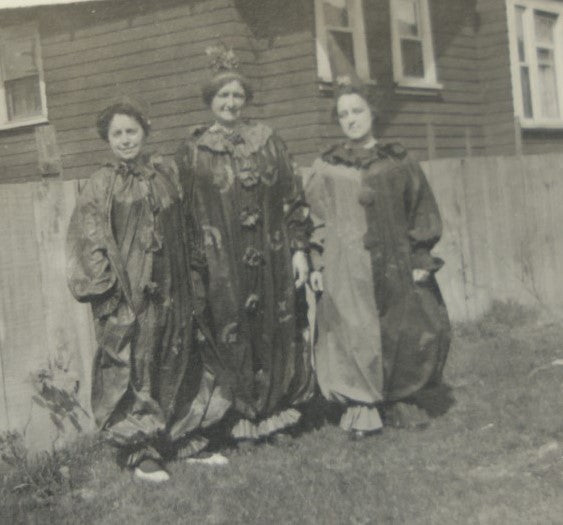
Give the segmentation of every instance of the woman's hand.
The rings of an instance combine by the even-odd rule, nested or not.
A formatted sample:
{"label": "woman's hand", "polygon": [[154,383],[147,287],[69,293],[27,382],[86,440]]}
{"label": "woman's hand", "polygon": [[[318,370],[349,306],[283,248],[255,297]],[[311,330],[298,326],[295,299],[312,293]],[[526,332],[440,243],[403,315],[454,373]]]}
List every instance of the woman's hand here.
{"label": "woman's hand", "polygon": [[318,271],[315,270],[310,273],[310,279],[309,279],[311,287],[314,292],[322,292],[324,291],[323,282],[322,272]]}
{"label": "woman's hand", "polygon": [[415,283],[421,283],[426,282],[429,278],[431,273],[427,270],[421,269],[414,269],[412,273],[413,279]]}
{"label": "woman's hand", "polygon": [[308,261],[306,255],[303,251],[299,250],[293,254],[292,260],[292,264],[293,272],[295,280],[295,287],[299,288],[304,285],[307,281],[309,276],[309,266]]}

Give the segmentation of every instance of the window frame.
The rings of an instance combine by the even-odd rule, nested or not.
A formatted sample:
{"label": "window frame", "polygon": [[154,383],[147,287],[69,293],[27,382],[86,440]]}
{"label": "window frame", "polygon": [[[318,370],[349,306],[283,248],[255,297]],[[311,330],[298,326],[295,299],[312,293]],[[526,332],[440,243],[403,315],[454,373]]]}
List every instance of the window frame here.
{"label": "window frame", "polygon": [[47,123],[48,121],[48,114],[46,92],[43,67],[41,45],[37,23],[29,23],[25,24],[0,27],[0,46],[6,41],[24,38],[34,39],[35,59],[38,71],[39,81],[39,88],[41,103],[41,114],[9,121],[8,110],[7,95],[4,83],[4,74],[3,57],[0,49],[0,130],[5,130]]}
{"label": "window frame", "polygon": [[[522,129],[563,129],[563,2],[558,2],[543,0],[507,0],[507,10],[510,56],[511,77],[515,115]],[[533,25],[534,21],[534,10],[558,16],[554,29],[554,61],[559,118],[550,118],[541,116],[541,99],[539,95],[539,90],[537,48]],[[521,63],[519,58],[517,36],[516,11],[517,6],[525,8],[525,17],[523,21],[524,41],[524,47],[529,74],[530,89],[532,112],[533,117],[525,117],[525,111],[520,72]]]}
{"label": "window frame", "polygon": [[420,17],[420,38],[422,49],[424,76],[423,78],[406,76],[403,73],[403,58],[401,48],[401,37],[398,28],[396,13],[397,8],[395,0],[389,0],[390,6],[391,45],[394,81],[399,88],[422,90],[426,89],[435,90],[440,90],[444,86],[438,81],[436,60],[434,52],[433,36],[432,29],[430,11],[429,0],[414,0],[418,5],[418,9]]}
{"label": "window frame", "polygon": [[[354,50],[355,68],[359,78],[364,82],[375,83],[371,76],[366,34],[363,0],[351,0],[353,4],[352,8],[353,12],[351,18],[353,22],[354,26],[350,28]],[[325,21],[324,8],[324,0],[314,0],[314,8],[316,28],[316,40],[317,74],[320,81],[326,83],[332,83],[334,78],[332,72],[329,56],[327,32],[331,29],[341,30],[343,28],[327,25]]]}

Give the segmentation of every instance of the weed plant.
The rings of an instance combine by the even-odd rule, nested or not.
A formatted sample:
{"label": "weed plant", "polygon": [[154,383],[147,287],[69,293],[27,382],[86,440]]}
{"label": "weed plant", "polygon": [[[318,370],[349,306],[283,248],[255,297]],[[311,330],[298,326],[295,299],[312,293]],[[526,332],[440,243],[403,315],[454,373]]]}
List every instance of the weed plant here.
{"label": "weed plant", "polygon": [[456,326],[455,336],[444,376],[455,400],[445,412],[437,413],[425,430],[385,428],[380,435],[352,443],[334,422],[339,419],[334,407],[317,400],[309,408],[300,431],[287,439],[246,448],[224,448],[230,460],[229,466],[213,468],[178,461],[168,464],[172,480],[157,486],[134,481],[129,471],[117,468],[112,450],[98,441],[84,439],[52,457],[39,457],[37,465],[18,466],[1,483],[0,523],[30,523],[122,525],[129,524],[270,524],[387,524],[450,525],[454,524],[517,525],[562,523],[563,509],[563,367],[553,365],[563,358],[563,323],[543,320],[537,313],[513,304],[497,304],[479,321]]}

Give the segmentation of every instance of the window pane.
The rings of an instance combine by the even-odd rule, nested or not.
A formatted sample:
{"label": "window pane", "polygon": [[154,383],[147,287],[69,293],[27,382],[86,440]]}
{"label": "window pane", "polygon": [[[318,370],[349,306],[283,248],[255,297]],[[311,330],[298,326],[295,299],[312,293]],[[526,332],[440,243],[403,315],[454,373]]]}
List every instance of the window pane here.
{"label": "window pane", "polygon": [[346,0],[324,0],[324,9],[325,23],[327,26],[344,27],[349,27],[349,17]]}
{"label": "window pane", "polygon": [[542,64],[553,65],[554,63],[554,55],[553,50],[549,49],[541,48],[537,48],[537,58],[539,63]]}
{"label": "window pane", "polygon": [[[341,57],[331,57],[336,58],[336,62],[340,62],[342,55],[349,65],[355,68],[355,61],[354,52],[353,37],[350,32],[331,30],[329,34],[331,41],[329,44],[329,49],[331,50],[331,54],[338,53]],[[336,49],[332,47],[336,45]]]}
{"label": "window pane", "polygon": [[12,80],[37,74],[38,70],[35,59],[35,41],[31,38],[26,39],[12,40],[7,40],[2,48],[3,62],[3,76],[4,80]]}
{"label": "window pane", "polygon": [[524,116],[527,118],[532,118],[533,116],[530,83],[529,70],[527,66],[520,67],[520,75],[522,95],[523,102]]}
{"label": "window pane", "polygon": [[557,91],[557,86],[554,67],[545,65],[540,65],[538,69],[540,93],[542,116],[549,118],[559,118],[559,109]]}
{"label": "window pane", "polygon": [[553,45],[554,41],[553,34],[553,28],[558,16],[553,14],[534,11],[534,25],[536,42],[541,45]]}
{"label": "window pane", "polygon": [[516,21],[516,32],[518,52],[520,62],[526,62],[525,49],[524,39],[523,20],[523,16],[525,8],[517,6],[515,9]]}
{"label": "window pane", "polygon": [[419,24],[417,4],[416,0],[396,0],[396,7],[395,11],[397,19],[397,26],[400,36],[412,36],[416,37],[419,36]]}
{"label": "window pane", "polygon": [[548,118],[559,118],[559,106],[556,75],[553,46],[554,44],[554,26],[557,20],[557,16],[551,13],[536,11],[534,13],[534,25],[536,44],[536,49],[538,64],[538,92],[540,100],[541,116]]}
{"label": "window pane", "polygon": [[403,75],[410,77],[424,78],[424,68],[423,59],[422,44],[420,41],[408,40],[401,40],[401,49],[403,65]]}
{"label": "window pane", "polygon": [[8,111],[8,118],[10,121],[22,118],[41,115],[42,111],[41,104],[41,99],[38,75],[22,78],[5,82],[6,95]]}

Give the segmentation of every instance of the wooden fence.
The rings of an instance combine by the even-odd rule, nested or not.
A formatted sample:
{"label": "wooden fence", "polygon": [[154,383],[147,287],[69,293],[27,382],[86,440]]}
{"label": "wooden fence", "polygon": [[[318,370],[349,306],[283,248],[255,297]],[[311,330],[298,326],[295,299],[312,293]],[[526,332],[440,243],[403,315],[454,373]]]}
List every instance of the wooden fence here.
{"label": "wooden fence", "polygon": [[563,171],[563,154],[508,157],[492,157],[433,160],[422,165],[435,192],[444,222],[444,236],[434,252],[445,259],[447,265],[437,274],[452,320],[465,320],[474,318],[485,312],[493,300],[510,301],[547,308],[553,311],[559,310],[563,304]]}
{"label": "wooden fence", "polygon": [[90,384],[90,365],[93,349],[93,335],[87,307],[76,302],[69,293],[65,278],[65,254],[64,245],[69,217],[74,205],[76,193],[76,181],[47,181],[40,183],[0,185],[0,431],[15,428],[20,430],[27,426],[28,445],[34,448],[44,448],[54,441],[57,432],[49,422],[50,414],[32,402],[33,386],[30,379],[42,369],[64,374],[78,381],[78,396],[83,406],[87,407]]}
{"label": "wooden fence", "polygon": [[[452,319],[456,321],[474,318],[485,312],[492,300],[512,300],[525,304],[538,304],[557,309],[563,302],[563,276],[560,270],[563,251],[563,154],[507,158],[499,157],[434,160],[423,164],[438,201],[445,227],[443,239],[434,251],[447,262],[438,277]],[[79,380],[79,399],[87,407],[94,342],[88,308],[75,302],[66,288],[64,244],[68,220],[75,202],[76,181],[48,181],[41,183],[0,185],[0,430],[28,426],[31,442],[43,447],[53,440],[49,417],[31,403],[33,389],[28,377],[55,359],[63,363],[63,372]],[[33,405],[36,414],[30,419],[30,409]]]}

